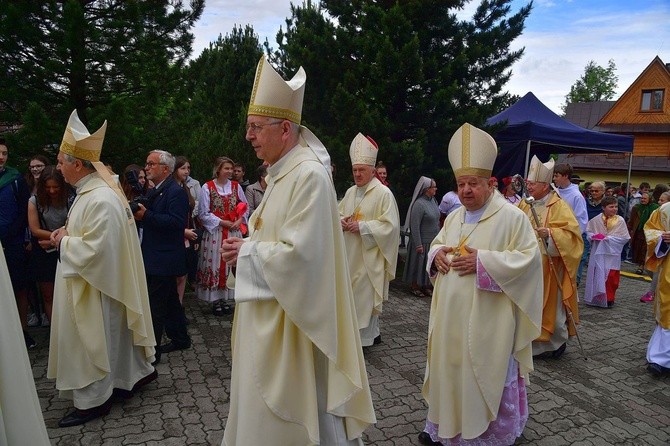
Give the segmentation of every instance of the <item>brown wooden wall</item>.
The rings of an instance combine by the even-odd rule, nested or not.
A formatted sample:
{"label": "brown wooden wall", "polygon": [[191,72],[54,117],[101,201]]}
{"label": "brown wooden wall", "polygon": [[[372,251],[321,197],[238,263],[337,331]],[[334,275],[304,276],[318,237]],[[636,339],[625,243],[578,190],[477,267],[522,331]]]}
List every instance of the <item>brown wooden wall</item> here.
{"label": "brown wooden wall", "polygon": [[670,134],[636,134],[634,138],[634,156],[665,156],[670,158]]}
{"label": "brown wooden wall", "polygon": [[[661,61],[657,59],[650,65],[626,91],[622,96],[610,110],[600,121],[600,125],[621,124],[670,124],[670,75]],[[664,100],[662,112],[640,112],[641,103],[642,90],[649,90],[652,89],[664,89]],[[637,149],[637,135],[636,137],[636,151]]]}

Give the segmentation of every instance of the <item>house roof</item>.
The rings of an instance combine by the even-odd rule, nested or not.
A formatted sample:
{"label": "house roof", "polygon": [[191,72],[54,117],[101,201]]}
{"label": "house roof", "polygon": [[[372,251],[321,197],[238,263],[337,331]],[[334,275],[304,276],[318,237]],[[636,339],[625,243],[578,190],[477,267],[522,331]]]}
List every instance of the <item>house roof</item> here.
{"label": "house roof", "polygon": [[617,101],[597,101],[593,102],[589,102],[571,103],[566,107],[564,119],[587,129],[594,130],[600,120],[614,105]]}
{"label": "house roof", "polygon": [[[563,163],[569,163],[577,170],[582,170],[605,171],[609,172],[616,171],[627,171],[629,164],[629,158],[624,154],[590,155],[591,154],[559,154],[556,162]],[[667,157],[651,156],[633,156],[632,171],[639,172],[667,172],[670,168],[670,161]]]}

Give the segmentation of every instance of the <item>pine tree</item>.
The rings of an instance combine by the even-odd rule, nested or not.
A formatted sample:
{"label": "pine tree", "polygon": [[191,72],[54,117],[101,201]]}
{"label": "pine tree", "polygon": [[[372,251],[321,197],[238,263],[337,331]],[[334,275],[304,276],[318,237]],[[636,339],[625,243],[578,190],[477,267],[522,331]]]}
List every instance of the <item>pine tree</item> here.
{"label": "pine tree", "polygon": [[[170,106],[170,91],[174,88],[176,76],[190,54],[193,37],[189,31],[204,9],[204,0],[193,0],[187,9],[180,0],[161,2],[95,0],[75,0],[31,2],[4,1],[0,1],[0,51],[3,55],[4,69],[0,74],[0,105],[3,121],[23,123],[24,127],[17,140],[18,146],[28,155],[42,148],[20,143],[29,135],[43,133],[42,144],[60,142],[63,128],[72,109],[76,107],[83,122],[96,130],[104,118],[110,121],[106,144],[113,149],[102,152],[109,159],[120,158],[147,145],[155,128],[156,117]],[[32,128],[26,115],[29,109],[31,116],[41,115],[53,124],[47,129]]]}
{"label": "pine tree", "polygon": [[[273,60],[284,73],[293,73],[301,64],[307,72],[308,81],[303,115],[327,144],[341,171],[349,170],[348,146],[357,132],[371,135],[380,145],[380,158],[389,166],[390,178],[400,200],[409,194],[420,174],[436,177],[441,186],[452,179],[446,153],[449,140],[454,131],[465,122],[481,126],[485,120],[508,105],[513,98],[503,89],[511,75],[511,65],[523,55],[523,50],[511,51],[509,46],[521,33],[532,6],[532,2],[512,15],[509,0],[483,0],[470,20],[459,19],[455,13],[467,3],[461,0],[428,1],[424,0],[358,0],[352,1],[322,0],[317,7],[308,1],[292,9],[292,16],[277,36],[278,49],[273,54]],[[344,187],[349,175],[338,175],[338,188]]]}
{"label": "pine tree", "polygon": [[182,129],[183,133],[174,137],[178,142],[180,153],[189,154],[194,171],[203,178],[209,178],[215,158],[223,155],[243,164],[247,173],[251,174],[262,161],[258,159],[245,138],[245,130],[247,111],[256,68],[263,51],[258,39],[251,26],[247,26],[243,29],[236,27],[228,34],[221,36],[192,61],[183,74],[185,82],[184,92],[186,99],[170,127]]}

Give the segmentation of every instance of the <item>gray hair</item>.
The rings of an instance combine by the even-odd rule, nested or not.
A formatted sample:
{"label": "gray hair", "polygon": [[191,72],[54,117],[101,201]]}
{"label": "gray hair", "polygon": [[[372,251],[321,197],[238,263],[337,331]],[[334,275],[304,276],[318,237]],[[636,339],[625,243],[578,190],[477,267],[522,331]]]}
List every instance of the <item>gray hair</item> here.
{"label": "gray hair", "polygon": [[599,189],[606,190],[606,187],[605,182],[601,181],[596,181],[591,183],[590,187],[593,188],[594,186],[598,188]]}
{"label": "gray hair", "polygon": [[161,150],[153,150],[148,153],[155,153],[159,154],[159,162],[167,166],[171,174],[174,171],[175,163],[175,157],[167,151]]}
{"label": "gray hair", "polygon": [[91,161],[82,159],[81,158],[77,158],[69,154],[64,154],[64,159],[68,161],[70,163],[74,163],[76,159],[77,160],[81,161],[83,166],[84,167],[91,170],[95,170],[95,168],[92,163]]}

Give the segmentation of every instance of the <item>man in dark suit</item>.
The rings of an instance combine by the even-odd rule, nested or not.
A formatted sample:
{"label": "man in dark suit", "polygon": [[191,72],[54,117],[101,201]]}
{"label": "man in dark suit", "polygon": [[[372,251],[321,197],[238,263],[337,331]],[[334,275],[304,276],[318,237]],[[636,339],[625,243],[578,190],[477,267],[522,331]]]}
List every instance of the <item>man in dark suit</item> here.
{"label": "man in dark suit", "polygon": [[[186,327],[186,322],[183,308],[179,302],[176,283],[176,277],[186,274],[184,235],[189,207],[187,192],[176,183],[171,175],[175,165],[175,159],[169,152],[156,150],[149,153],[145,164],[146,178],[156,185],[148,194],[146,206],[139,204],[139,209],[134,213],[135,219],[143,222],[142,247],[154,331],[157,343],[157,361],[160,361],[160,354],[190,348],[191,342]],[[171,342],[160,346],[164,328]]]}

